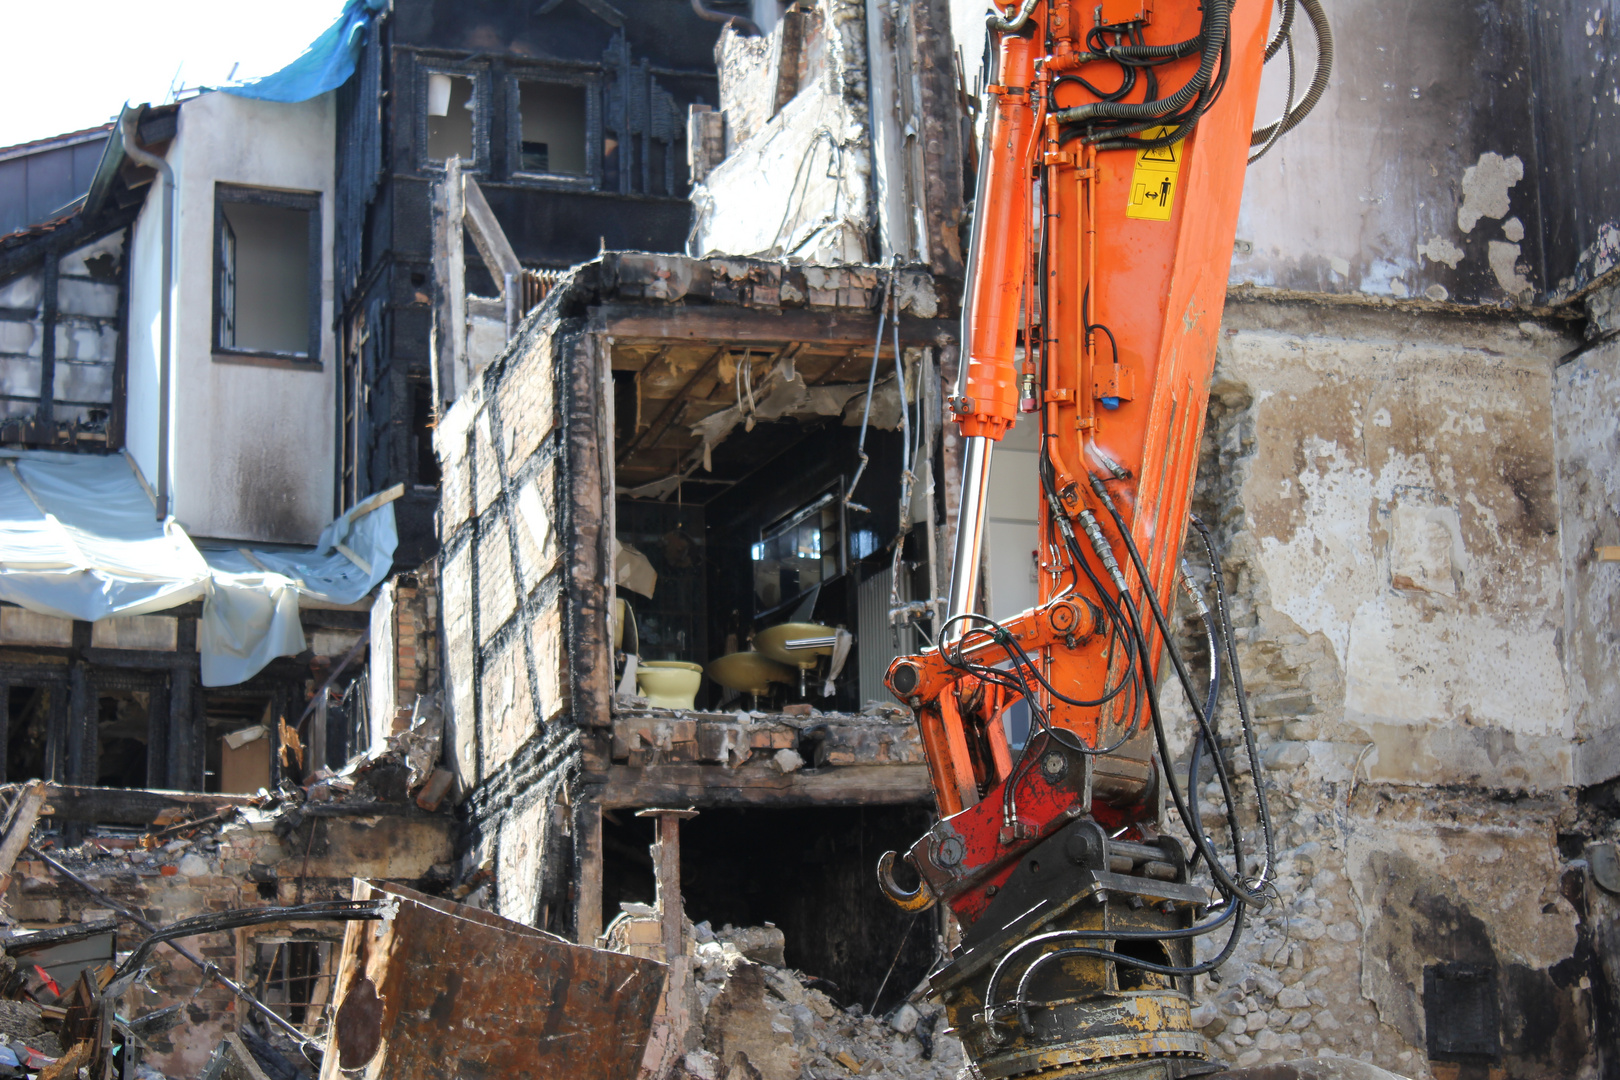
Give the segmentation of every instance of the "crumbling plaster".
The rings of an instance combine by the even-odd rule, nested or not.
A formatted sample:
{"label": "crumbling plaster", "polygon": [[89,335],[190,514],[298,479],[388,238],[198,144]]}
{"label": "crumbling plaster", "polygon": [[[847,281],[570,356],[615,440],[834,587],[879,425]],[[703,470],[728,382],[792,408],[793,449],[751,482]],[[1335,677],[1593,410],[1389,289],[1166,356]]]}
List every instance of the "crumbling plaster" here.
{"label": "crumbling plaster", "polygon": [[1557,478],[1552,415],[1553,361],[1570,343],[1539,325],[1245,304],[1229,305],[1215,383],[1218,408],[1235,413],[1219,424],[1221,458],[1214,468],[1227,471],[1247,526],[1234,540],[1249,568],[1258,640],[1295,654],[1312,671],[1300,698],[1324,742],[1313,753],[1363,755],[1366,775],[1379,780],[1431,784],[1466,783],[1529,790],[1559,789],[1571,780],[1570,699],[1563,672],[1564,625]]}
{"label": "crumbling plaster", "polygon": [[[1620,502],[1620,421],[1615,407],[1620,398],[1620,344],[1612,341],[1588,350],[1554,370],[1552,395],[1558,461],[1560,540],[1566,572],[1564,615],[1569,631],[1563,650],[1573,715],[1575,783],[1586,787],[1620,775],[1620,651],[1620,563],[1599,561],[1598,547],[1620,544],[1620,525],[1614,517]],[[1616,289],[1611,288],[1598,298],[1606,314]]]}
{"label": "crumbling plaster", "polygon": [[[1556,364],[1573,342],[1557,329],[1512,319],[1242,299],[1227,303],[1195,508],[1218,529],[1240,656],[1256,720],[1277,845],[1274,902],[1261,910],[1218,981],[1204,979],[1196,1021],[1240,1067],[1323,1051],[1355,1056],[1409,1077],[1450,1075],[1427,1059],[1424,968],[1447,961],[1493,969],[1503,1006],[1501,1076],[1595,1076],[1589,1034],[1601,999],[1588,972],[1589,931],[1564,886],[1573,865],[1561,844],[1574,816],[1572,740],[1580,724],[1578,679],[1565,675],[1574,639],[1594,634],[1567,617],[1568,589],[1593,590],[1568,578],[1570,451],[1568,370]],[[1612,461],[1595,394],[1576,394],[1592,413],[1585,438],[1590,461]],[[1253,810],[1241,818],[1249,852],[1264,850]],[[1234,741],[1236,711],[1228,697],[1221,714]],[[1235,742],[1226,753],[1241,774],[1249,771]]]}
{"label": "crumbling plaster", "polygon": [[[727,119],[758,126],[739,141],[727,134],[728,157],[692,189],[694,220],[688,248],[690,254],[777,257],[827,266],[865,262],[871,203],[872,144],[869,119],[864,5],[856,0],[820,0],[813,17],[820,21],[821,64],[809,70],[799,93],[772,117],[762,105],[728,112]],[[752,72],[759,64],[760,47],[738,41],[734,31],[726,31],[716,49],[724,86],[727,66],[738,65]],[[780,36],[787,25],[784,21],[773,32]]]}

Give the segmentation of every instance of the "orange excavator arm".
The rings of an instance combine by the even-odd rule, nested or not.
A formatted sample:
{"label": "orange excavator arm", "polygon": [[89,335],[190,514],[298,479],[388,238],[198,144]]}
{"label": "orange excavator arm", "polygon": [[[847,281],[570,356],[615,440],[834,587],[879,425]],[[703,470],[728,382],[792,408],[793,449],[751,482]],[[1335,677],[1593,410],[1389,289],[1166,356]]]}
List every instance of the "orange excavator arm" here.
{"label": "orange excavator arm", "polygon": [[[1052,1068],[1080,1073],[1121,1055],[1207,1062],[1209,1047],[1188,1022],[1194,939],[1224,930],[1232,942],[1262,887],[1244,876],[1242,857],[1215,853],[1197,822],[1200,755],[1229,792],[1231,781],[1212,748],[1214,692],[1198,686],[1170,639],[1166,599],[1177,586],[1245,171],[1272,9],[1263,0],[1032,0],[990,19],[996,69],[988,86],[957,389],[948,402],[964,438],[964,471],[948,613],[931,650],[893,662],[887,684],[917,714],[942,820],[904,856],[921,878],[915,890],[897,883],[892,854],[881,865],[880,884],[903,907],[947,902],[962,931],[962,947],[931,979],[980,1071],[996,1077]],[[1039,425],[1038,604],[999,624],[977,613],[982,530],[994,446],[1015,423]],[[1166,649],[1199,725],[1188,783],[1176,783],[1156,690]],[[1028,743],[1014,752],[1001,729],[1006,708],[1021,699],[1033,718]],[[1302,0],[1325,57],[1332,55],[1319,0]],[[1210,685],[1218,685],[1217,622],[1189,583],[1211,633]],[[1165,831],[1173,801],[1194,853]],[[1292,23],[1294,0],[1285,0],[1273,51]],[[1258,134],[1268,144],[1298,117]],[[1216,893],[1192,877],[1200,859]]]}

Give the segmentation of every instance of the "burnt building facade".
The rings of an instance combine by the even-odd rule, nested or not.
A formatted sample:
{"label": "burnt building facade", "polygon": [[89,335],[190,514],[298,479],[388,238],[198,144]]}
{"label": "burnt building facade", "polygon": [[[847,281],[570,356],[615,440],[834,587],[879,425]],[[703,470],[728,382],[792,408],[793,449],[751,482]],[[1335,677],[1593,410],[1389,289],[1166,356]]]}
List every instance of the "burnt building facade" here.
{"label": "burnt building facade", "polygon": [[464,280],[440,282],[433,260],[433,195],[453,157],[479,186],[524,269],[560,271],[605,249],[680,251],[691,222],[685,120],[691,106],[718,102],[714,47],[721,26],[670,0],[590,0],[523,6],[407,0],[371,24],[353,77],[338,91],[336,272],[341,348],[339,475],[344,505],[397,482],[408,485],[399,505],[402,564],[412,565],[433,550],[438,474],[431,447],[431,421],[460,389],[435,373],[436,345],[452,333],[435,318],[436,302],[448,289],[501,298],[504,285],[474,260]]}

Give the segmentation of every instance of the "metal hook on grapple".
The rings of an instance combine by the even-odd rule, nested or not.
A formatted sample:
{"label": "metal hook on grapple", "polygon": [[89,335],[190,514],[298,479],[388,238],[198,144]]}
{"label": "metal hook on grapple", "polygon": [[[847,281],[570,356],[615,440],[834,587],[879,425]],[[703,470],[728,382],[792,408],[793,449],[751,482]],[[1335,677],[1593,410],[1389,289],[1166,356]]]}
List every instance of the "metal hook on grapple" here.
{"label": "metal hook on grapple", "polygon": [[897,855],[895,851],[884,852],[879,861],[877,871],[878,884],[884,895],[900,909],[910,912],[918,912],[929,909],[937,900],[920,878],[916,889],[907,891],[897,884],[892,876]]}

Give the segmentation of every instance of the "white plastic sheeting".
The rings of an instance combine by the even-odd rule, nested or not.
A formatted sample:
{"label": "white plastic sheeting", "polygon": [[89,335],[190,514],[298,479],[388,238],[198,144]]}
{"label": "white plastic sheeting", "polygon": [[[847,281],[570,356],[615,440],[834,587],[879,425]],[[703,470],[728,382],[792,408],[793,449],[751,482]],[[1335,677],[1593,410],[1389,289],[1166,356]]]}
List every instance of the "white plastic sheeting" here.
{"label": "white plastic sheeting", "polygon": [[206,549],[202,552],[212,572],[198,633],[202,681],[205,686],[231,685],[246,680],[277,656],[299,654],[306,646],[298,610],[300,596],[343,605],[358,603],[388,575],[398,539],[392,505],[385,496],[372,496],[327,526],[312,552]]}
{"label": "white plastic sheeting", "polygon": [[203,685],[229,686],[249,679],[276,657],[301,653],[306,644],[299,616],[299,596],[345,605],[359,602],[387,576],[398,540],[391,499],[398,489],[369,498],[326,527],[313,551],[276,551],[229,548],[200,551],[174,518],[155,521],[152,502],[126,457],[31,451],[0,454],[0,598],[41,614],[87,621],[155,612],[204,598],[198,635]]}
{"label": "white plastic sheeting", "polygon": [[177,606],[204,595],[210,569],[186,534],[174,520],[155,521],[152,504],[126,457],[35,451],[0,453],[0,598],[42,614],[91,622],[116,615],[138,615]]}

